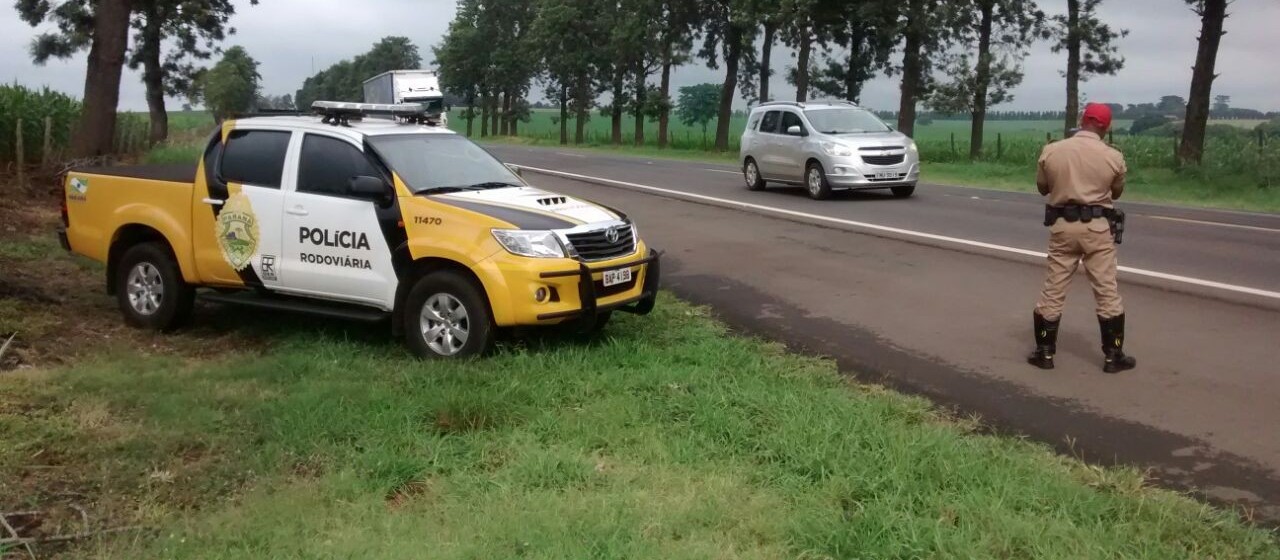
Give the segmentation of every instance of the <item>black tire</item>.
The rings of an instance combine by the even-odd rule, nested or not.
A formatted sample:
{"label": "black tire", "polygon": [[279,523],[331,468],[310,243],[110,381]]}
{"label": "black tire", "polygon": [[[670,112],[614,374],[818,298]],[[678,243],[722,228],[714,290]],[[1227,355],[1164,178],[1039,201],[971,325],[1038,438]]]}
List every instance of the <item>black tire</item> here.
{"label": "black tire", "polygon": [[[743,169],[743,174],[748,190],[755,191],[763,191],[766,187],[766,183],[759,171],[758,165],[753,158],[748,157],[744,162]],[[754,182],[752,179],[754,176]]]}
{"label": "black tire", "polygon": [[[430,273],[418,280],[405,300],[404,329],[407,345],[417,357],[438,359],[474,357],[484,355],[492,349],[496,331],[484,292],[473,280],[456,271],[445,270]],[[431,313],[423,310],[430,305],[441,323],[432,324]],[[465,333],[465,339],[458,345],[459,332]],[[431,330],[437,329],[438,337],[430,337]]]}
{"label": "black tire", "polygon": [[805,180],[805,189],[810,197],[816,200],[824,200],[830,198],[832,191],[821,164],[817,162],[810,162],[806,169]]}
{"label": "black tire", "polygon": [[185,324],[190,319],[194,303],[195,289],[184,281],[178,264],[167,244],[160,242],[146,242],[127,248],[116,266],[116,293],[118,304],[126,324],[138,328],[159,331],[169,331]]}
{"label": "black tire", "polygon": [[907,198],[912,196],[915,190],[916,185],[906,185],[900,186],[891,187],[891,190],[894,197],[899,198]]}

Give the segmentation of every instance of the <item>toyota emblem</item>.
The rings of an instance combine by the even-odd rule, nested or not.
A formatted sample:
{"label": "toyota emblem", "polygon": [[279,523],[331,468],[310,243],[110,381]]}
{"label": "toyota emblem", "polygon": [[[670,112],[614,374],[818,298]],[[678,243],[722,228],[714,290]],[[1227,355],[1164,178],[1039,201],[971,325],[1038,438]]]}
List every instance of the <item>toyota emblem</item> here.
{"label": "toyota emblem", "polygon": [[614,243],[618,242],[620,235],[619,230],[615,228],[612,228],[605,231],[605,239],[610,243]]}

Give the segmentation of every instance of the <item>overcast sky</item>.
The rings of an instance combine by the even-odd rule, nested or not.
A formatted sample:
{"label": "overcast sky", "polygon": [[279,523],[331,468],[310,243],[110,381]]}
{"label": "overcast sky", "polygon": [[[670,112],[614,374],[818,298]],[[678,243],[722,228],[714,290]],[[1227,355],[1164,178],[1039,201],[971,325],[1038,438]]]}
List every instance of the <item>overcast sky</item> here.
{"label": "overcast sky", "polygon": [[[238,11],[232,22],[237,31],[224,45],[243,45],[260,63],[263,91],[272,94],[293,93],[312,72],[365,51],[382,36],[406,35],[420,47],[426,64],[432,61],[430,46],[438,43],[455,11],[455,0],[262,0],[258,6],[250,6],[248,0],[236,0]],[[1197,44],[1199,21],[1182,0],[1107,0],[1099,10],[1104,21],[1131,32],[1118,45],[1127,62],[1118,77],[1097,77],[1082,85],[1082,93],[1093,101],[1128,103],[1155,101],[1163,94],[1187,95]],[[1280,0],[1234,0],[1216,65],[1219,76],[1212,93],[1231,95],[1233,106],[1280,111]],[[32,64],[26,50],[33,37],[50,26],[34,29],[21,21],[8,3],[0,10],[0,78],[10,83],[49,87],[79,96],[83,93],[84,55],[38,67]],[[1064,104],[1064,82],[1060,75],[1065,55],[1054,55],[1043,41],[1035,46],[1025,60],[1025,77],[1012,102],[997,106],[997,110],[1059,110]],[[867,84],[862,104],[878,109],[897,109],[897,80],[881,76]],[[794,61],[789,50],[779,47],[774,50],[772,92],[777,99],[793,99],[795,91],[779,74]],[[145,110],[144,92],[139,73],[125,70],[120,101],[122,109]],[[722,74],[700,62],[680,68],[673,76],[674,86],[721,81]],[[1040,0],[1041,8],[1052,14],[1064,9],[1066,0]]]}

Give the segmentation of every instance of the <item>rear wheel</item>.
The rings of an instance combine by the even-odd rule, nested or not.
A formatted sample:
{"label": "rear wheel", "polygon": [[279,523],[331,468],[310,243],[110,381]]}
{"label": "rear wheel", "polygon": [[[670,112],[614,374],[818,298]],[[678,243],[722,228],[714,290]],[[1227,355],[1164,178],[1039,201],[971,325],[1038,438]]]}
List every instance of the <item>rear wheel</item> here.
{"label": "rear wheel", "polygon": [[118,303],[126,323],[135,327],[160,331],[167,331],[182,325],[190,318],[194,302],[194,289],[183,280],[180,269],[167,245],[156,241],[135,245],[126,250],[116,268],[116,292]]}
{"label": "rear wheel", "polygon": [[915,185],[906,185],[902,186],[891,187],[891,190],[894,197],[903,198],[911,197],[913,194],[915,189]]}
{"label": "rear wheel", "polygon": [[462,358],[481,355],[489,351],[493,346],[495,330],[490,312],[483,293],[470,279],[454,271],[445,270],[428,274],[418,281],[406,299],[405,321],[404,328],[407,345],[417,356],[425,358]]}
{"label": "rear wheel", "polygon": [[748,190],[757,191],[764,190],[766,185],[759,171],[757,163],[751,158],[747,158],[744,163],[743,172],[744,177]]}
{"label": "rear wheel", "polygon": [[811,162],[808,166],[806,172],[806,190],[811,198],[818,200],[823,200],[829,198],[831,194],[831,189],[821,165],[817,162]]}

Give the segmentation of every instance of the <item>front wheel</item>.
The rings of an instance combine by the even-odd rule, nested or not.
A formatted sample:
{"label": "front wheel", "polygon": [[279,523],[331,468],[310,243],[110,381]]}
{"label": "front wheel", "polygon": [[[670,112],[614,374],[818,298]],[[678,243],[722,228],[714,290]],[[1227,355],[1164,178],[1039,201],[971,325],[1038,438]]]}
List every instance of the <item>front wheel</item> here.
{"label": "front wheel", "polygon": [[817,162],[813,162],[808,165],[806,172],[806,189],[810,197],[816,200],[824,200],[831,196],[831,189],[821,165]]}
{"label": "front wheel", "polygon": [[195,290],[184,281],[178,264],[166,244],[155,242],[136,244],[125,251],[116,268],[116,293],[119,307],[127,324],[140,328],[159,331],[167,331],[183,325],[190,317],[194,303]]}
{"label": "front wheel", "polygon": [[748,190],[755,191],[759,191],[764,190],[766,185],[759,171],[757,163],[751,158],[747,158],[744,164],[743,170],[743,174]]}
{"label": "front wheel", "polygon": [[495,328],[483,292],[470,279],[456,272],[446,270],[428,274],[418,281],[407,297],[404,328],[407,345],[418,356],[424,358],[462,358],[482,355],[493,347]]}
{"label": "front wheel", "polygon": [[894,197],[903,198],[911,197],[913,195],[916,185],[905,185],[903,186],[899,186],[891,187],[891,190]]}

